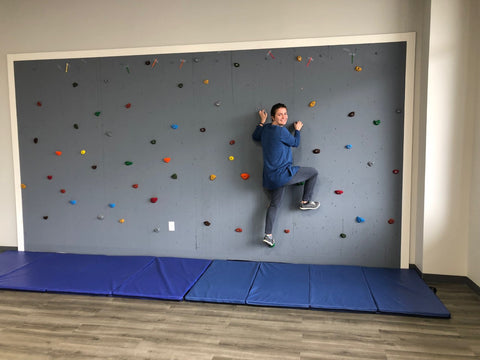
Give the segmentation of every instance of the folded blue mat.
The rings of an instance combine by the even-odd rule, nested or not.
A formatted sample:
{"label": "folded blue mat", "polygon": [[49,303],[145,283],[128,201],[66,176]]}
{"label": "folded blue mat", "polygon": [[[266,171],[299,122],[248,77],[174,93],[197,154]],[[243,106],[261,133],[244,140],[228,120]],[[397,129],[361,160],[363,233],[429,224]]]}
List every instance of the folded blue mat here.
{"label": "folded blue mat", "polygon": [[376,312],[377,308],[371,294],[363,272],[361,267],[353,266],[319,265],[310,265],[310,307],[319,309],[346,310],[370,312]]}
{"label": "folded blue mat", "polygon": [[414,315],[449,318],[450,313],[434,293],[425,283],[414,270],[400,269],[370,268],[363,268],[368,283],[372,294],[380,312],[387,313]]}
{"label": "folded blue mat", "polygon": [[50,253],[36,252],[25,252],[11,251],[7,251],[0,254],[0,276],[4,275],[23,267],[37,260],[42,257],[51,255]]}
{"label": "folded blue mat", "polygon": [[258,272],[246,301],[247,304],[256,305],[290,307],[309,308],[309,266],[304,264],[263,263],[261,263]]}
{"label": "folded blue mat", "polygon": [[245,304],[250,288],[253,282],[259,266],[258,262],[240,261],[214,260],[199,280],[195,284],[185,297],[185,300],[224,303]]}
{"label": "folded blue mat", "polygon": [[154,257],[140,256],[115,256],[70,254],[52,253],[47,256],[40,257],[35,261],[15,271],[0,277],[0,288],[20,290],[62,292],[107,295],[111,295],[114,289],[118,287],[130,277],[142,269],[154,260]]}
{"label": "folded blue mat", "polygon": [[182,300],[184,296],[193,285],[204,272],[210,264],[212,260],[177,258],[157,258],[152,263],[141,272],[131,278],[116,290],[114,291],[114,295],[172,300]]}

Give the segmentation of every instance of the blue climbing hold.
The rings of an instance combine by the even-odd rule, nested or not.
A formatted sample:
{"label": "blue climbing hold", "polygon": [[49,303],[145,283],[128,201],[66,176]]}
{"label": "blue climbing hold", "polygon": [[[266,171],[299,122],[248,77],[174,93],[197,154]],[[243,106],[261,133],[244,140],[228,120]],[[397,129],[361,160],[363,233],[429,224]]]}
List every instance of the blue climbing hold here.
{"label": "blue climbing hold", "polygon": [[176,124],[172,124],[171,127],[173,129],[178,129],[178,125]]}
{"label": "blue climbing hold", "polygon": [[346,149],[350,149],[353,147],[351,146],[353,145],[349,144],[345,146]]}
{"label": "blue climbing hold", "polygon": [[365,219],[359,216],[357,216],[356,219],[357,223],[361,223],[365,222]]}
{"label": "blue climbing hold", "polygon": [[70,202],[69,200],[70,204],[74,205],[78,202],[75,200],[70,200]]}
{"label": "blue climbing hold", "polygon": [[111,203],[107,206],[111,207],[109,208],[113,208],[117,205],[115,203]]}

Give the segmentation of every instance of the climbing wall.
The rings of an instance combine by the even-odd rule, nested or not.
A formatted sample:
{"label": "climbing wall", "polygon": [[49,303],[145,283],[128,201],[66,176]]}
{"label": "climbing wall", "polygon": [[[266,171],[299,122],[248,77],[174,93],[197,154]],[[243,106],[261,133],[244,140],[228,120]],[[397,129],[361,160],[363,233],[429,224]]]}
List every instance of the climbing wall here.
{"label": "climbing wall", "polygon": [[[15,62],[15,80],[20,150],[25,250],[105,254],[151,255],[217,259],[238,259],[306,263],[398,267],[400,261],[405,43],[393,43],[116,57],[22,61]],[[317,167],[320,176],[314,197],[322,203],[320,210],[305,212],[297,209],[303,187],[291,186],[287,192],[274,229],[277,245],[270,249],[262,243],[268,196],[262,188],[262,148],[250,138],[258,121],[258,110],[270,108],[276,101],[288,104],[289,124],[299,119],[304,123],[300,147],[293,150],[294,164]]]}

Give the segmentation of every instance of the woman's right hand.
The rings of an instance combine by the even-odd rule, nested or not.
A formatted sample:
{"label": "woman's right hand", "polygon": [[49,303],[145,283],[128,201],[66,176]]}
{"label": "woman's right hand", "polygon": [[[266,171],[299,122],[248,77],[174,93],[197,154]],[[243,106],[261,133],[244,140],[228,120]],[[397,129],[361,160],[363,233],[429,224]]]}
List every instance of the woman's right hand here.
{"label": "woman's right hand", "polygon": [[258,113],[260,117],[261,120],[261,124],[264,124],[265,123],[268,116],[267,111],[266,113],[265,109],[263,109],[258,112]]}

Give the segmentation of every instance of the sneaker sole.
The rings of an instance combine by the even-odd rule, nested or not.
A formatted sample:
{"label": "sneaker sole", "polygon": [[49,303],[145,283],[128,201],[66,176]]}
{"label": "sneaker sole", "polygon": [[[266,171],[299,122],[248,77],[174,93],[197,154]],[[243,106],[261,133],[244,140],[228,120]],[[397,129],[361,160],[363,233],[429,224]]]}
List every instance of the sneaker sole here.
{"label": "sneaker sole", "polygon": [[299,207],[299,209],[304,211],[307,210],[315,210],[319,208],[320,206],[319,204],[317,207],[313,208],[305,208]]}
{"label": "sneaker sole", "polygon": [[264,241],[262,241],[270,247],[274,247],[275,245],[275,243],[272,243],[274,244]]}

